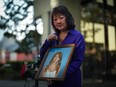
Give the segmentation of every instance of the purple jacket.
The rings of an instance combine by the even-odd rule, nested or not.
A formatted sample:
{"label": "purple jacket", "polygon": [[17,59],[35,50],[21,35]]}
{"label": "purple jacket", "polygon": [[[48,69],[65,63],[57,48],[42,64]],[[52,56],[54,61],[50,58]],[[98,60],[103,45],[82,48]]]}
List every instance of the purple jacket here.
{"label": "purple jacket", "polygon": [[[68,44],[74,44],[76,45],[73,56],[72,55],[72,59],[70,63],[66,73],[66,77],[64,81],[59,81],[53,83],[55,84],[48,86],[51,87],[81,87],[81,72],[80,67],[84,58],[85,48],[85,44],[84,39],[82,35],[78,30],[72,29],[71,29],[68,33],[66,37],[61,44],[61,45]],[[40,56],[42,59],[44,55],[48,48],[54,45],[58,45],[58,41],[57,40],[53,41],[49,41],[45,40],[45,42],[41,48],[40,51]],[[58,36],[58,35],[56,32],[55,34]]]}

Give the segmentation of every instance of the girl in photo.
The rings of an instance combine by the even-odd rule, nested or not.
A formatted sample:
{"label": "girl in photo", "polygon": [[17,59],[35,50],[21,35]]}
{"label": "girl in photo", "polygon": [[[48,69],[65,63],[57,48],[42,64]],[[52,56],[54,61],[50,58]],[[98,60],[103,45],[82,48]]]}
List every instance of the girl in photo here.
{"label": "girl in photo", "polygon": [[50,65],[48,65],[44,68],[42,73],[42,77],[57,77],[58,74],[60,70],[60,68],[62,57],[62,52],[59,52],[55,53],[49,64]]}

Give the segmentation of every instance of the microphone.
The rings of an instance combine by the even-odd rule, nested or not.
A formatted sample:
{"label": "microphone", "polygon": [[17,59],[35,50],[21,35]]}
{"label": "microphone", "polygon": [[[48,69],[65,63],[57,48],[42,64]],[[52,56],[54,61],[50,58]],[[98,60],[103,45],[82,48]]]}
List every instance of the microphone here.
{"label": "microphone", "polygon": [[30,64],[26,67],[30,70],[36,68],[38,68],[41,62],[40,55],[37,56],[37,60],[34,62],[36,63]]}
{"label": "microphone", "polygon": [[34,64],[35,67],[38,67],[40,65],[41,61],[40,54],[39,56],[38,54],[37,59]]}
{"label": "microphone", "polygon": [[37,61],[35,63],[35,72],[37,72],[40,65],[41,61],[40,55],[37,56]]}

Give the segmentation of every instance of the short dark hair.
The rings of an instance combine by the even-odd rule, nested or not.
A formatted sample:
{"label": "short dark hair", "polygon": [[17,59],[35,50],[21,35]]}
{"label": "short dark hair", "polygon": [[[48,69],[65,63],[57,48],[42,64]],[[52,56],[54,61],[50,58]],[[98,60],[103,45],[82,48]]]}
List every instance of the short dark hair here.
{"label": "short dark hair", "polygon": [[56,32],[58,32],[60,31],[56,29],[53,22],[53,16],[59,13],[65,16],[66,18],[67,28],[68,30],[73,29],[75,28],[74,19],[72,15],[67,8],[68,7],[66,7],[62,5],[58,6],[54,8],[53,7],[52,15],[51,13],[52,18],[51,22],[53,27]]}

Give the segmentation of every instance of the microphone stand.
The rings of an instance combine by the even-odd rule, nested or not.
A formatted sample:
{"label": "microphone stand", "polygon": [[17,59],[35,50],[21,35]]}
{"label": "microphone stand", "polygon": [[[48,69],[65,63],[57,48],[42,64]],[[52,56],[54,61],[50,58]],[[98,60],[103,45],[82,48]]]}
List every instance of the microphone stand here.
{"label": "microphone stand", "polygon": [[[38,79],[35,79],[35,83],[34,87],[39,87],[39,83]],[[37,73],[38,69],[36,66],[35,71],[35,75]]]}
{"label": "microphone stand", "polygon": [[[33,64],[32,64],[27,67],[28,69],[28,73],[24,87],[26,87],[26,83],[29,75],[30,73],[29,72],[33,69],[35,69],[35,75],[38,71],[38,68],[41,62],[40,60],[36,60],[38,61],[36,62]],[[39,87],[39,82],[37,78],[35,81],[35,85],[32,87]],[[29,81],[28,83],[28,87],[29,87]]]}
{"label": "microphone stand", "polygon": [[26,85],[29,87],[29,79],[31,78],[30,75],[30,69],[26,71],[26,80],[24,86],[25,87],[26,87]]}
{"label": "microphone stand", "polygon": [[[39,54],[37,58],[38,58],[36,65],[35,63],[35,75],[38,71],[38,68],[41,62],[40,57],[40,56]],[[38,79],[35,79],[35,86],[33,87],[39,87],[39,83]]]}
{"label": "microphone stand", "polygon": [[35,80],[35,86],[33,87],[39,87],[39,85],[38,82],[39,84],[38,80]]}

